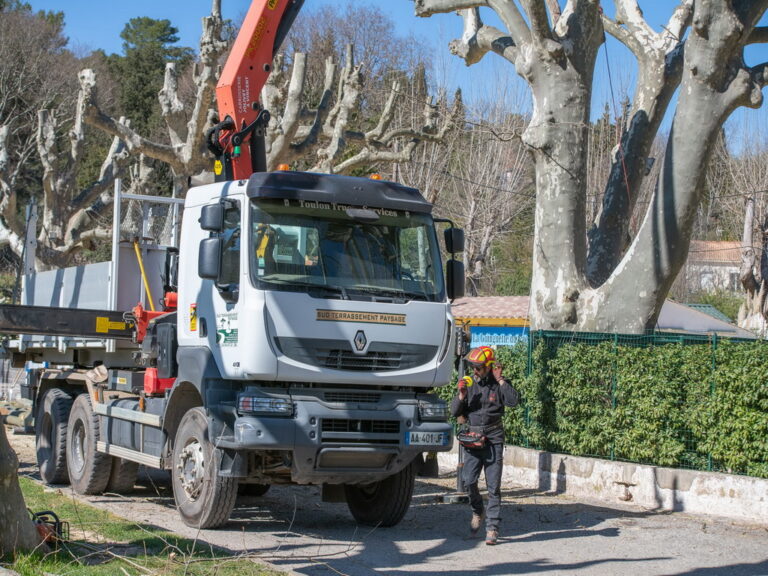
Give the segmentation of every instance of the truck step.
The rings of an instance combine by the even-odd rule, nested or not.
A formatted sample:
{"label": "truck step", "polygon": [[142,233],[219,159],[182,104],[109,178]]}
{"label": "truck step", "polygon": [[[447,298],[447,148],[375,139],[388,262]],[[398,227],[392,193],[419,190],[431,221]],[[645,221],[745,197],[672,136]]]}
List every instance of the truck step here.
{"label": "truck step", "polygon": [[98,452],[104,453],[142,464],[151,468],[160,469],[164,466],[162,457],[149,455],[141,452],[107,443],[99,440],[96,447]]}

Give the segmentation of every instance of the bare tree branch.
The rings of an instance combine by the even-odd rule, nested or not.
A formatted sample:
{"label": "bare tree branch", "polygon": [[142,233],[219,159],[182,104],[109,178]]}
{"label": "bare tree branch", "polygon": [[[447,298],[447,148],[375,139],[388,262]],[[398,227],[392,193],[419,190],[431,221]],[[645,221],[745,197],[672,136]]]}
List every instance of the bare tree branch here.
{"label": "bare tree branch", "polygon": [[764,62],[751,68],[751,76],[754,82],[763,88],[768,82],[768,62]]}
{"label": "bare tree branch", "polygon": [[177,189],[184,186],[190,177],[208,168],[205,138],[206,127],[211,123],[212,116],[210,108],[214,98],[219,62],[228,47],[221,37],[223,26],[220,7],[221,0],[212,0],[211,15],[203,19],[203,31],[200,43],[200,58],[194,69],[195,97],[191,110],[185,107],[178,96],[175,64],[166,65],[164,84],[159,98],[171,145],[149,140],[131,129],[129,123],[122,123],[103,113],[96,102],[95,75],[89,69],[80,73],[80,80],[85,122],[123,141],[128,152],[135,156],[144,155],[168,164],[173,171]]}
{"label": "bare tree branch", "polygon": [[91,69],[85,69],[79,75],[82,96],[83,116],[87,123],[113,136],[120,138],[125,144],[128,151],[133,154],[144,154],[167,163],[173,168],[181,168],[182,163],[176,155],[173,147],[168,145],[156,143],[146,139],[130,128],[129,124],[122,124],[101,111],[96,102],[96,75]]}
{"label": "bare tree branch", "polygon": [[168,129],[171,145],[175,147],[183,145],[183,132],[186,127],[186,120],[185,107],[178,95],[178,84],[176,72],[176,68],[174,63],[167,63],[165,69],[164,83],[158,97],[165,122]]}
{"label": "bare tree branch", "polygon": [[479,62],[488,51],[493,51],[514,64],[518,54],[514,42],[510,36],[493,27],[483,24],[476,9],[462,11],[464,22],[464,32],[461,38],[450,42],[449,47],[451,53],[462,58],[468,66]]}
{"label": "bare tree branch", "polygon": [[381,116],[376,127],[366,133],[365,138],[371,141],[381,141],[384,137],[385,132],[393,120],[394,114],[394,109],[400,95],[403,85],[400,80],[396,80],[392,84],[390,92]]}
{"label": "bare tree branch", "polygon": [[481,6],[489,6],[493,0],[415,0],[415,15],[419,17],[428,17],[434,14],[441,13],[449,13]]}
{"label": "bare tree branch", "polygon": [[[538,42],[551,39],[552,35],[547,16],[546,8],[543,0],[521,0],[524,7],[529,18],[532,37]],[[513,6],[515,3],[507,3]]]}
{"label": "bare tree branch", "polygon": [[308,154],[311,147],[315,146],[319,140],[324,125],[330,112],[330,104],[334,93],[333,88],[333,84],[336,78],[336,65],[330,56],[326,61],[324,83],[321,97],[316,109],[311,112],[312,122],[307,126],[301,127],[296,134],[297,140],[291,143],[289,150],[290,155],[285,158],[290,161],[301,156]]}
{"label": "bare tree branch", "polygon": [[[531,30],[526,22],[517,6],[514,2],[502,0],[489,0],[489,6],[493,8],[499,16],[517,45],[522,45],[531,42]],[[481,6],[481,3],[475,3],[475,6]],[[539,3],[542,0],[531,0]]]}
{"label": "bare tree branch", "polygon": [[[302,109],[302,102],[301,98],[306,76],[306,54],[296,53],[294,57],[293,69],[289,85],[284,97],[285,104],[280,118],[270,122],[268,152],[268,168],[274,168],[276,158],[286,158],[289,148],[299,129]],[[265,99],[265,108],[274,110],[278,100],[273,95],[272,104]],[[271,84],[270,89],[275,92],[275,87]],[[267,92],[267,85],[263,91]]]}
{"label": "bare tree branch", "polygon": [[768,27],[755,27],[750,34],[747,43],[750,44],[768,43]]}
{"label": "bare tree branch", "polygon": [[[621,134],[607,183],[601,210],[590,233],[587,275],[592,286],[599,286],[609,277],[629,243],[629,225],[646,173],[648,153],[674,93],[682,78],[683,52],[677,39],[667,31],[656,33],[648,26],[635,0],[621,0],[617,5],[616,22],[602,16],[604,28],[626,45],[635,55],[638,65],[638,78],[626,124],[621,124]],[[690,21],[690,0],[686,0],[672,15],[667,28],[678,31]],[[618,251],[607,247],[622,247]]]}
{"label": "bare tree branch", "polygon": [[759,283],[754,274],[756,261],[752,235],[753,233],[755,206],[755,202],[754,193],[745,200],[745,211],[741,250],[742,252],[742,264],[740,270],[740,280],[747,294],[753,299],[756,295],[759,288]]}
{"label": "bare tree branch", "polygon": [[5,228],[7,235],[12,231],[16,233],[23,229],[17,217],[17,195],[14,193],[7,174],[9,166],[8,141],[7,140],[10,130],[9,125],[2,125],[0,128],[0,235]]}
{"label": "bare tree branch", "polygon": [[690,24],[693,12],[693,6],[694,0],[682,0],[680,4],[675,8],[666,27],[667,33],[667,41],[674,45],[682,42],[685,31]]}
{"label": "bare tree branch", "polygon": [[[470,12],[473,13],[470,17],[479,21],[478,7],[487,6],[494,9],[507,27],[515,43],[519,45],[530,41],[531,37],[529,28],[518,8],[513,2],[501,0],[476,0],[472,1],[460,0],[415,0],[415,14],[420,17],[428,17],[434,14],[441,13],[461,11],[465,21]],[[482,26],[476,25],[475,32]],[[464,36],[467,36],[466,24]]]}
{"label": "bare tree branch", "polygon": [[603,26],[606,32],[607,32],[627,47],[635,56],[643,50],[641,46],[627,29],[615,21],[603,14],[602,17]]}
{"label": "bare tree branch", "polygon": [[549,10],[553,28],[556,26],[561,16],[561,10],[559,5],[558,0],[546,0],[546,5]]}

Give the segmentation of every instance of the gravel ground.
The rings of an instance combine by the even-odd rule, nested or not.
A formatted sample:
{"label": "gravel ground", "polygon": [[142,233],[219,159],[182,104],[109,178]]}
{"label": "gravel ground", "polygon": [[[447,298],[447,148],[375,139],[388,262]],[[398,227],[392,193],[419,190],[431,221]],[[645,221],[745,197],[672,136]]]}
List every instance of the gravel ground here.
{"label": "gravel ground", "polygon": [[[357,526],[344,504],[321,503],[318,487],[273,487],[264,497],[241,497],[228,525],[216,531],[196,531],[183,525],[177,517],[167,474],[142,471],[137,491],[129,496],[106,495],[82,499],[137,522],[156,525],[231,551],[233,555],[247,554],[284,572],[305,575],[412,575],[416,574],[483,575],[532,574],[571,575],[613,575],[618,574],[719,576],[724,575],[768,575],[768,518],[765,525],[746,525],[709,516],[695,516],[679,513],[640,512],[504,485],[501,537],[497,547],[485,546],[483,537],[468,537],[469,505],[444,503],[443,496],[451,494],[455,484],[455,473],[442,469],[440,479],[418,479],[412,506],[403,521],[395,528],[377,529]],[[9,439],[21,462],[20,473],[37,478],[33,436],[10,434]]]}

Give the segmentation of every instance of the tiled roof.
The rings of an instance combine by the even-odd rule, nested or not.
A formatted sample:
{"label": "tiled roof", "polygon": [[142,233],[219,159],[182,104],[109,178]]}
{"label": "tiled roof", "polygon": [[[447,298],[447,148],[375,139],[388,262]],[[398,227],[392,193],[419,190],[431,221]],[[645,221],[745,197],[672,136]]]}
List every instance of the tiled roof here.
{"label": "tiled roof", "polygon": [[455,316],[461,318],[503,318],[528,319],[529,296],[494,296],[492,297],[466,297],[455,300],[452,305],[452,311]]}
{"label": "tiled roof", "polygon": [[[527,325],[529,304],[529,296],[467,297],[455,300],[452,305],[452,312],[457,319],[466,321],[470,319],[490,319],[488,325]],[[660,313],[656,328],[663,331],[698,333],[717,333],[724,336],[747,338],[754,338],[753,334],[730,323],[722,321],[704,313],[681,304],[667,300],[664,304]],[[499,324],[493,320],[506,319],[511,321],[507,324]],[[487,325],[483,322],[474,322],[475,325]],[[516,324],[521,320],[526,323]]]}
{"label": "tiled roof", "polygon": [[740,266],[741,262],[741,243],[737,241],[708,241],[692,240],[690,246],[688,257],[689,264],[708,263],[727,264],[735,266]]}

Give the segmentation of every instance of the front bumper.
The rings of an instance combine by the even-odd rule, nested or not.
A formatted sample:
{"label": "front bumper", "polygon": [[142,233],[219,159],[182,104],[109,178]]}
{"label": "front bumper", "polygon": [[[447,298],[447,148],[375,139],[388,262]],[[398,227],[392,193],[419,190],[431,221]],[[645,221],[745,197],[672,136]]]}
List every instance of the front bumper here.
{"label": "front bumper", "polygon": [[[302,484],[374,482],[396,473],[404,468],[421,452],[451,450],[453,443],[452,426],[447,422],[425,422],[420,420],[416,394],[404,398],[403,392],[377,392],[371,395],[358,394],[356,399],[364,401],[328,401],[329,391],[303,391],[291,393],[294,406],[293,417],[241,416],[236,418],[232,426],[233,437],[217,439],[218,447],[246,456],[250,452],[283,451],[290,454],[289,461],[292,482]],[[430,443],[413,444],[413,440],[424,442],[425,437]]]}

